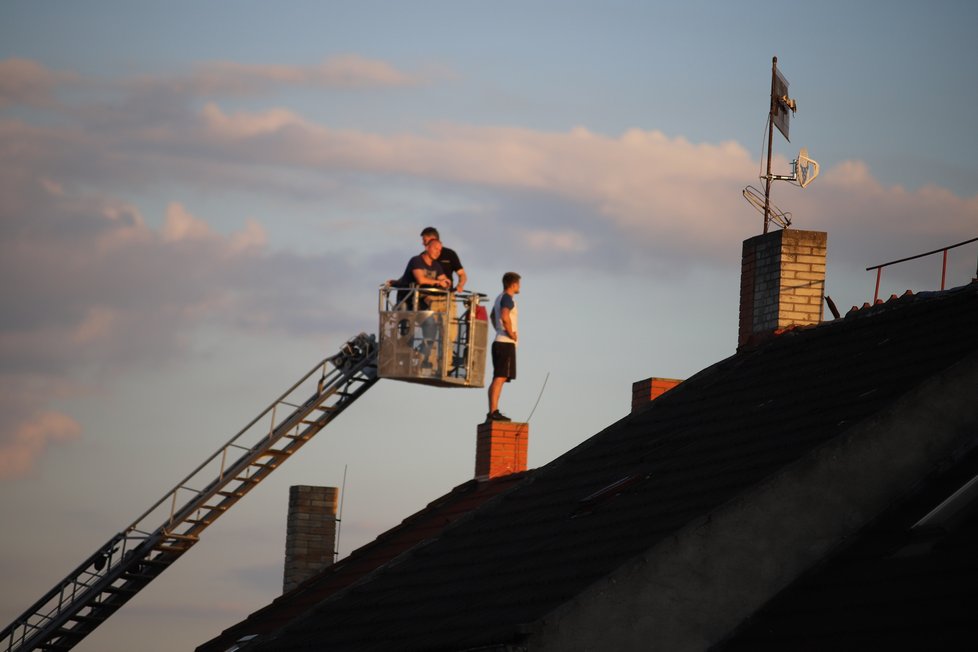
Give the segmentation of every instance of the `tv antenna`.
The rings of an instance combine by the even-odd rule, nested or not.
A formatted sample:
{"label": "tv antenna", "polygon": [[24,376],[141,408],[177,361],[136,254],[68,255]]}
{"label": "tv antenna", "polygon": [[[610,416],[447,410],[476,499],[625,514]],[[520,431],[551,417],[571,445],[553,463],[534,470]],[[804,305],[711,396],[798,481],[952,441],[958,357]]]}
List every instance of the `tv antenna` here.
{"label": "tv antenna", "polygon": [[767,146],[767,170],[765,176],[759,177],[765,181],[763,199],[758,189],[748,185],[743,191],[743,196],[762,213],[764,218],[763,232],[767,234],[769,223],[773,221],[785,229],[791,224],[790,213],[782,211],[772,204],[770,199],[771,181],[776,180],[789,181],[805,189],[818,175],[819,169],[818,163],[809,157],[806,148],[802,148],[798,156],[792,163],[792,175],[772,175],[773,132],[775,125],[789,143],[790,115],[797,112],[797,101],[788,96],[788,82],[777,68],[777,56],[772,60],[772,76],[768,123]]}

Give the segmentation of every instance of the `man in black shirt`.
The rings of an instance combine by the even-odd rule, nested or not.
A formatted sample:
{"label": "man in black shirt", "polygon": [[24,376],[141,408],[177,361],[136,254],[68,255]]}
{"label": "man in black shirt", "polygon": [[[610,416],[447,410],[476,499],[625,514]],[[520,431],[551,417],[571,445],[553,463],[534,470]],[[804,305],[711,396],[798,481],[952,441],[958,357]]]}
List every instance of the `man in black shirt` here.
{"label": "man in black shirt", "polygon": [[[437,259],[448,279],[454,283],[454,275],[458,276],[458,282],[454,286],[454,291],[458,293],[462,293],[467,282],[467,276],[458,256],[454,250],[447,247],[442,247],[441,253]],[[435,228],[430,226],[424,229],[421,233],[423,245],[427,246],[430,241],[435,240],[440,241],[439,231]]]}

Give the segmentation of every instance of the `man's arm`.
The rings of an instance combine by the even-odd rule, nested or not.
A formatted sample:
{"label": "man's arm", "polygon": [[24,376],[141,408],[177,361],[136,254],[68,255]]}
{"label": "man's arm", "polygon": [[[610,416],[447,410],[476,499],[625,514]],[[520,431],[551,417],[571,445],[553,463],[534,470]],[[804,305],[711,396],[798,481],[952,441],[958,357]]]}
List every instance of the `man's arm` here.
{"label": "man's arm", "polygon": [[444,274],[439,274],[437,278],[433,280],[426,276],[423,269],[418,268],[412,271],[415,281],[419,286],[430,285],[436,286],[444,288],[450,287],[450,282]]}
{"label": "man's arm", "polygon": [[464,268],[460,268],[456,270],[458,277],[458,283],[456,287],[456,292],[462,292],[467,282],[467,276]]}

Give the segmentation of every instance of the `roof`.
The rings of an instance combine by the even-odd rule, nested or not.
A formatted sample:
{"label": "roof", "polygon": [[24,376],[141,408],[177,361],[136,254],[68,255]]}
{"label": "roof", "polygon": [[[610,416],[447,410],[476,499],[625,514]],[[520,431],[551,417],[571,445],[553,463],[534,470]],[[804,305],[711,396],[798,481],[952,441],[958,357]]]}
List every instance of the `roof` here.
{"label": "roof", "polygon": [[[414,548],[355,585],[336,593],[288,626],[256,642],[256,650],[398,650],[453,650],[521,643],[547,619],[637,560],[649,561],[650,552],[675,541],[695,523],[708,523],[736,500],[791,467],[807,461],[829,442],[840,440],[898,406],[921,400],[916,388],[962,363],[978,369],[978,283],[953,290],[904,296],[816,326],[793,329],[703,370],[642,410],[627,416],[536,472],[530,478],[445,529],[438,538]],[[846,455],[844,447],[831,455]]]}
{"label": "roof", "polygon": [[937,469],[911,496],[898,502],[830,557],[811,569],[745,622],[731,637],[716,647],[716,652],[787,650],[835,650],[860,649],[915,650],[960,649],[962,639],[973,649],[976,639],[975,616],[978,611],[978,560],[974,555],[978,540],[978,500],[971,494],[952,518],[933,525],[913,527],[939,504],[978,476],[978,451],[972,451],[947,469]]}
{"label": "roof", "polygon": [[198,647],[197,652],[223,652],[243,637],[268,632],[287,624],[330,595],[367,575],[417,544],[436,537],[448,525],[464,516],[478,506],[507,490],[525,478],[530,472],[521,472],[486,480],[470,480],[430,503],[422,510],[405,519],[401,523],[290,591],[280,596],[267,606],[251,614],[244,620],[223,631],[220,635]]}

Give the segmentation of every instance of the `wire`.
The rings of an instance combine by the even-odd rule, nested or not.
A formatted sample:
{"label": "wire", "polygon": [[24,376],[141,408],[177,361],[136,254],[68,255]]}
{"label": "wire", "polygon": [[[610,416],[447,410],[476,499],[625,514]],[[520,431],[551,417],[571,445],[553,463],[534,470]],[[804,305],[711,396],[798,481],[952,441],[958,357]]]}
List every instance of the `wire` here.
{"label": "wire", "polygon": [[541,399],[548,380],[549,378],[550,372],[548,372],[543,383],[537,399],[525,423],[528,424],[534,413]]}

